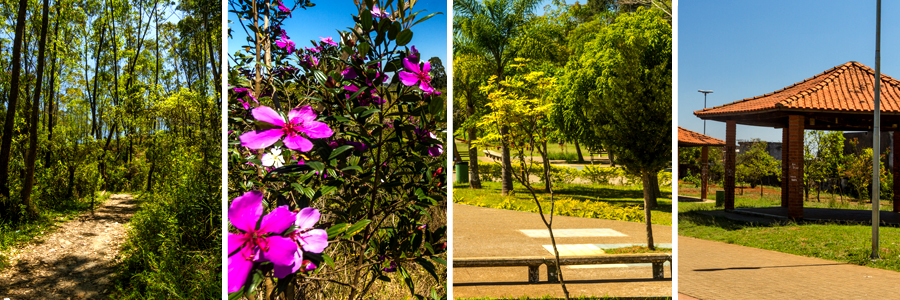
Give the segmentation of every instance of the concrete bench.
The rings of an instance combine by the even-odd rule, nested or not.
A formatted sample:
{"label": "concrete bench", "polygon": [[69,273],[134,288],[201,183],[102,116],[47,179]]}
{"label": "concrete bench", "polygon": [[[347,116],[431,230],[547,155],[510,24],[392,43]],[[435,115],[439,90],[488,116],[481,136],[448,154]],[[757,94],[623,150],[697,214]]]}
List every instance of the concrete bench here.
{"label": "concrete bench", "polygon": [[[558,282],[556,266],[556,261],[554,257],[528,256],[530,257],[486,257],[464,258],[453,258],[452,265],[454,268],[477,267],[503,267],[528,266],[528,283],[539,283],[539,273],[538,268],[542,265],[546,265],[548,281],[552,283]],[[652,263],[652,275],[654,279],[664,279],[664,263],[673,261],[670,253],[649,253],[647,254],[621,254],[590,256],[572,256],[560,257],[560,265],[581,265],[604,264],[641,263]]]}
{"label": "concrete bench", "polygon": [[496,161],[502,160],[502,158],[500,154],[489,150],[483,150],[483,152],[487,157],[492,159]]}

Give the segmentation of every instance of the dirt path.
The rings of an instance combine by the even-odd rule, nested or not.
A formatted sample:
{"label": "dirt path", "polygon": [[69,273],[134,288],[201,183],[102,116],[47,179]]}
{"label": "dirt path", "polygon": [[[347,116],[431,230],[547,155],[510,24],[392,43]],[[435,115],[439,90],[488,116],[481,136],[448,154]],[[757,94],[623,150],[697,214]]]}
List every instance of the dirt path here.
{"label": "dirt path", "polygon": [[93,216],[88,212],[71,221],[58,225],[53,232],[19,249],[14,250],[10,255],[10,267],[0,272],[0,298],[21,299],[90,299],[105,298],[111,288],[110,280],[114,272],[120,245],[124,242],[126,233],[126,224],[137,209],[136,203],[130,194],[112,195],[105,205],[96,209]]}

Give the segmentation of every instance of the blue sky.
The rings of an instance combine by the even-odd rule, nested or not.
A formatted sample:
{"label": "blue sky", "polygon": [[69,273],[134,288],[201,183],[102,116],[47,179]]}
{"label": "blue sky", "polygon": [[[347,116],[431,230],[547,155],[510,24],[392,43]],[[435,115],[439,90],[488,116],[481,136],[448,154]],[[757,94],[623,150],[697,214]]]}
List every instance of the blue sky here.
{"label": "blue sky", "polygon": [[[305,10],[299,8],[293,12],[293,17],[287,20],[284,28],[292,40],[296,42],[298,47],[311,47],[310,40],[319,41],[319,37],[332,37],[337,41],[338,31],[348,31],[347,27],[351,27],[354,23],[352,16],[358,12],[352,0],[327,1],[313,0],[316,6]],[[413,38],[408,46],[415,45],[417,50],[422,53],[425,59],[436,56],[440,58],[446,68],[449,64],[447,57],[447,22],[448,18],[447,1],[421,0],[414,6],[414,11],[427,10],[419,14],[419,18],[435,12],[443,13],[413,27]],[[239,28],[240,24],[233,13],[229,13],[229,19],[233,38],[228,40],[228,53],[233,54],[239,47],[247,44],[245,31]],[[295,1],[287,0],[283,4],[292,8]]]}
{"label": "blue sky", "polygon": [[[714,90],[707,97],[707,106],[711,107],[772,92],[808,78],[848,61],[856,61],[874,68],[875,54],[875,1],[838,1],[832,0],[810,1],[720,1],[698,0],[678,2],[678,86],[677,90],[678,124],[687,129],[703,133],[703,122],[691,112],[703,108],[703,94],[697,90]],[[881,72],[896,78],[900,76],[900,1],[882,1]],[[781,141],[781,129],[737,125],[737,139],[759,138],[766,141]],[[707,120],[707,135],[725,139],[725,123]]]}

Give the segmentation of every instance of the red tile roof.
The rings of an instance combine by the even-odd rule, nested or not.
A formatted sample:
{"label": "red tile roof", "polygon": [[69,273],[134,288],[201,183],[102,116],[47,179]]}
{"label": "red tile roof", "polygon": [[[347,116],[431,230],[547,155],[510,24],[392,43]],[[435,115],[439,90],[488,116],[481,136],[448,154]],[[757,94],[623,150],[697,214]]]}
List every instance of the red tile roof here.
{"label": "red tile roof", "polygon": [[725,141],[695,132],[685,129],[679,126],[678,129],[678,147],[690,147],[711,146],[715,146],[722,147],[726,145]]}
{"label": "red tile roof", "polygon": [[[874,70],[858,62],[852,61],[833,68],[803,81],[775,92],[693,112],[696,116],[704,118],[774,111],[840,112],[870,113],[874,112]],[[900,81],[889,76],[881,74],[881,111],[889,113],[900,113]]]}

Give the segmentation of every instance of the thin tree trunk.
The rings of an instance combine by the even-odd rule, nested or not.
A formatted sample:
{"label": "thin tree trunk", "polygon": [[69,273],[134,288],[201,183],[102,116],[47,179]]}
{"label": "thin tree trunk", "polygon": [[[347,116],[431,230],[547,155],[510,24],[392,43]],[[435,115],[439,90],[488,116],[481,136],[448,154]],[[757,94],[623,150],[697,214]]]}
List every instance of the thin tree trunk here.
{"label": "thin tree trunk", "polygon": [[[21,48],[24,35],[25,22],[28,0],[20,0],[17,15],[15,38],[13,44],[12,71],[11,86],[8,100],[7,111],[2,138],[2,142],[0,142],[0,194],[9,198],[10,193],[8,185],[9,176],[8,172],[11,146],[19,89],[19,74],[21,70]],[[11,207],[16,207],[12,204]]]}
{"label": "thin tree trunk", "polygon": [[43,70],[45,63],[45,46],[49,16],[49,0],[44,0],[42,11],[41,34],[39,42],[36,81],[34,95],[32,103],[32,109],[29,130],[29,149],[26,158],[26,174],[22,194],[22,200],[26,207],[29,217],[33,219],[38,216],[37,210],[31,198],[34,183],[35,163],[37,155],[37,147],[39,120],[40,97],[42,89]]}
{"label": "thin tree trunk", "polygon": [[648,247],[651,251],[655,249],[652,232],[651,211],[650,204],[657,201],[656,200],[650,188],[650,180],[651,172],[647,171],[641,171],[644,185],[643,190],[645,209],[644,207],[647,238]]}
{"label": "thin tree trunk", "polygon": [[500,134],[504,139],[503,144],[501,147],[502,174],[501,179],[502,183],[501,196],[506,196],[510,194],[513,190],[512,175],[511,159],[510,154],[510,150],[505,139],[508,135],[508,126],[504,125],[501,127]]}
{"label": "thin tree trunk", "polygon": [[[468,129],[468,144],[469,162],[470,188],[474,189],[478,189],[482,188],[478,166],[479,163],[478,158],[478,148],[472,144],[477,138],[477,129],[473,127]],[[468,117],[471,118],[475,113],[474,101],[468,100],[466,109]],[[470,99],[472,95],[469,92],[466,99]]]}
{"label": "thin tree trunk", "polygon": [[584,160],[582,152],[580,148],[578,140],[576,139],[574,142],[575,147],[576,149],[577,157],[579,162],[583,162]]}

